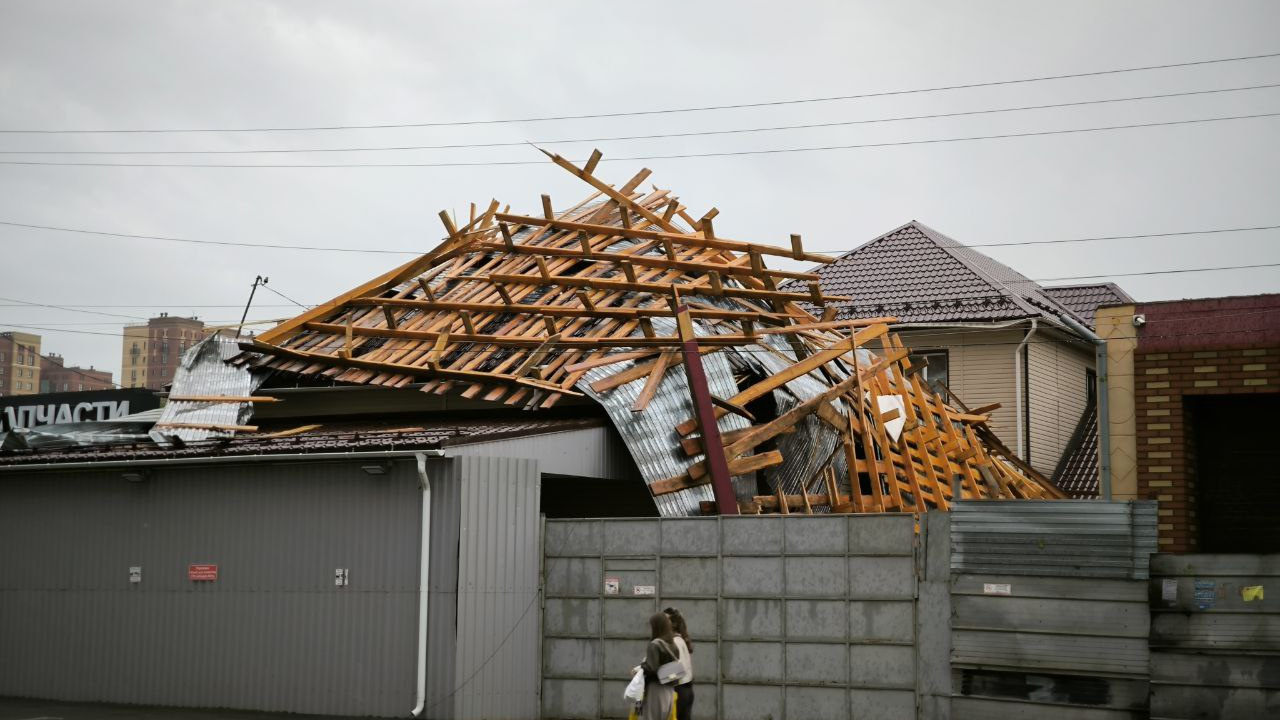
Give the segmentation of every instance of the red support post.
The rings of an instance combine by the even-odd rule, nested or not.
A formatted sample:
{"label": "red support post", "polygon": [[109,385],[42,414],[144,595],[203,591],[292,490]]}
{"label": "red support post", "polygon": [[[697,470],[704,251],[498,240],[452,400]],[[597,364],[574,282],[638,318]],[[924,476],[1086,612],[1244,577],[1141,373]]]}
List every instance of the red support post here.
{"label": "red support post", "polygon": [[682,343],[682,354],[697,421],[700,432],[717,508],[720,515],[739,515],[739,510],[736,495],[733,488],[703,365],[688,306],[681,303],[676,312],[677,325]]}

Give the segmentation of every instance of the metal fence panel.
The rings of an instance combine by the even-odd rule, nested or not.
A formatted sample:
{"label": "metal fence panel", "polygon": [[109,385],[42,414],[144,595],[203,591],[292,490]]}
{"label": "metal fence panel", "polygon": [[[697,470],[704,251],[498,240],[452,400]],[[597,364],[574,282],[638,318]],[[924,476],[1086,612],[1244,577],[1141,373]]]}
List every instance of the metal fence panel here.
{"label": "metal fence panel", "polygon": [[1280,715],[1280,594],[1265,595],[1267,587],[1280,585],[1280,555],[1159,555],[1152,557],[1151,600],[1151,717],[1156,718],[1259,718]]}
{"label": "metal fence panel", "polygon": [[1144,579],[1148,578],[1147,557],[1156,551],[1155,501],[1103,502],[1090,500],[1052,501],[968,501],[956,503],[952,510],[952,569],[961,573],[990,573],[1066,577]]}
{"label": "metal fence panel", "polygon": [[1146,706],[1150,620],[1147,610],[1147,555],[1155,546],[1155,504],[1146,502],[1055,501],[1051,502],[957,502],[951,516],[951,661],[954,671],[952,717],[967,717],[1119,718],[1144,717]]}

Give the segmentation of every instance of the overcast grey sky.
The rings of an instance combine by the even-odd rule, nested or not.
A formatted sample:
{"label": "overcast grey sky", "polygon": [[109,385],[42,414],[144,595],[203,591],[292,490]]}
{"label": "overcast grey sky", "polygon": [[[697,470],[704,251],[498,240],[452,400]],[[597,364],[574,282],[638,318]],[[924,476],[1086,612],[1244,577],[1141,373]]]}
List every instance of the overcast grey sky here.
{"label": "overcast grey sky", "polygon": [[[860,94],[1280,52],[1278,2],[649,2],[642,5],[599,2],[167,2],[7,1],[0,5],[0,129],[246,128],[417,123],[588,114]],[[995,243],[1280,224],[1280,117],[1103,132],[814,152],[605,163],[598,174],[620,183],[644,165],[698,214],[714,204],[721,236],[780,244],[796,232],[815,250],[847,250],[914,218],[966,243]],[[0,165],[0,221],[208,240],[426,251],[443,234],[436,213],[494,199],[534,212],[544,191],[561,207],[586,195],[585,186],[549,163],[516,166],[409,168],[175,168]],[[991,87],[759,108],[618,118],[424,128],[291,132],[144,134],[0,134],[0,150],[209,150],[359,147],[536,141],[569,157],[585,157],[593,144],[553,140],[849,121],[1280,83],[1280,58]],[[164,311],[226,322],[237,320],[255,274],[270,276],[270,286],[305,304],[325,300],[403,261],[406,256],[231,248],[83,235],[0,226],[0,297],[144,317]],[[607,158],[924,140],[1280,112],[1280,88],[1068,108],[747,134],[597,143]],[[1280,230],[982,250],[1035,279],[1280,262]],[[539,160],[528,146],[472,149],[265,155],[0,155],[0,161],[203,163],[417,163]],[[119,373],[120,338],[121,319],[0,302],[0,329],[43,325],[44,350]],[[1280,267],[1115,279],[1140,301],[1280,291]],[[285,317],[297,311],[276,295],[259,292],[253,318]]]}

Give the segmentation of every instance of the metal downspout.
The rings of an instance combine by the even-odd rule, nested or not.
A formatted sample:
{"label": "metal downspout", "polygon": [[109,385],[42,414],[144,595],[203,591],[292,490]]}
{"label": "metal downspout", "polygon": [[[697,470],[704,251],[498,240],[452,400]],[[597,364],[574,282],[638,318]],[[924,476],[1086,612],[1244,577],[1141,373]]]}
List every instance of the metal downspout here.
{"label": "metal downspout", "polygon": [[427,469],[427,454],[419,451],[415,455],[417,473],[422,494],[421,544],[420,557],[418,635],[416,677],[416,705],[411,711],[411,716],[417,718],[422,714],[425,708],[426,692],[426,661],[427,657],[430,550],[431,502],[431,484]]}
{"label": "metal downspout", "polygon": [[1097,404],[1099,439],[1099,470],[1100,498],[1108,501],[1112,500],[1112,483],[1110,450],[1111,440],[1110,435],[1108,363],[1107,343],[1095,333],[1070,317],[1064,315],[1060,318],[1071,329],[1095,345],[1096,359]]}
{"label": "metal downspout", "polygon": [[1015,423],[1017,443],[1016,455],[1025,462],[1026,456],[1023,400],[1025,379],[1023,375],[1023,366],[1020,361],[1021,353],[1031,338],[1037,330],[1038,324],[1038,319],[1033,317],[1028,331],[1021,342],[1014,351],[1015,377],[1015,391],[1016,413]]}

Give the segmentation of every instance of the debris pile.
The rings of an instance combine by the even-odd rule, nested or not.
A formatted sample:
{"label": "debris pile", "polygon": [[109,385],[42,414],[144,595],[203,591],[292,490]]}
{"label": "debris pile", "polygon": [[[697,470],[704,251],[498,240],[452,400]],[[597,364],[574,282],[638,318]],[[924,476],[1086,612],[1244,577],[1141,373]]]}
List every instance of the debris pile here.
{"label": "debris pile", "polygon": [[[696,219],[669,190],[641,190],[647,168],[616,188],[595,177],[601,155],[597,150],[582,167],[555,154],[550,159],[594,188],[586,200],[559,212],[543,194],[540,215],[515,215],[494,200],[482,212],[474,204],[464,226],[442,211],[447,237],[436,249],[246,342],[239,364],[341,382],[399,387],[421,384],[421,391],[482,399],[530,409],[549,408],[565,398],[587,395],[603,405],[628,447],[663,516],[698,514],[725,496],[712,494],[712,476],[726,467],[738,511],[747,512],[872,512],[946,509],[956,498],[1058,498],[1063,493],[1012,455],[986,427],[991,407],[969,411],[948,403],[923,381],[888,319],[835,320],[838,297],[823,295],[816,274],[768,268],[768,255],[824,264],[833,258],[806,251],[798,234],[784,247],[738,241],[716,235],[714,207]],[[716,416],[714,432],[700,433],[698,391],[711,400],[701,409]]]}

